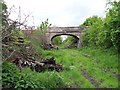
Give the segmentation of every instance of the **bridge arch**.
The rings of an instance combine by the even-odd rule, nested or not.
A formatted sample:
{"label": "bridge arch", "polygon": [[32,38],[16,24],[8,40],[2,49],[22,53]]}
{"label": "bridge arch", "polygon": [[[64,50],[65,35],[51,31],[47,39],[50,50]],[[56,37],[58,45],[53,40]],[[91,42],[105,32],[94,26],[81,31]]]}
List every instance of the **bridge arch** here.
{"label": "bridge arch", "polygon": [[63,35],[66,35],[71,36],[78,40],[79,40],[79,37],[75,35],[71,34],[57,34],[53,36],[52,36],[50,40],[52,41],[55,37]]}
{"label": "bridge arch", "polygon": [[81,47],[82,46],[81,42],[81,38],[79,37],[81,37],[81,33],[83,29],[82,27],[49,27],[47,33],[46,34],[47,42],[48,44],[52,44],[52,42],[51,42],[54,37],[62,35],[69,35],[75,37],[78,41],[78,46],[76,47]]}
{"label": "bridge arch", "polygon": [[74,34],[62,33],[60,34],[56,34],[55,36],[55,34],[51,37],[50,42],[51,40],[51,44],[54,44],[53,40],[55,37],[63,35],[72,36],[74,39],[73,43],[78,46],[75,47],[78,47],[79,40],[79,36],[74,35]]}

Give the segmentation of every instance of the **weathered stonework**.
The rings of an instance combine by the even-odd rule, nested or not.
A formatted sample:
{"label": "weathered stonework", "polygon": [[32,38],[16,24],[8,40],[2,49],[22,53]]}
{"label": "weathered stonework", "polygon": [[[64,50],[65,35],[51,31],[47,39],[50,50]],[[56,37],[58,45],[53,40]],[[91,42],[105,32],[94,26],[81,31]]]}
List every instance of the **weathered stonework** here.
{"label": "weathered stonework", "polygon": [[48,30],[47,34],[46,32],[47,42],[49,44],[51,44],[52,39],[57,36],[62,35],[70,35],[78,39],[78,47],[77,45],[78,48],[82,46],[81,42],[81,38],[79,37],[81,37],[81,33],[83,29],[82,27],[49,27]]}

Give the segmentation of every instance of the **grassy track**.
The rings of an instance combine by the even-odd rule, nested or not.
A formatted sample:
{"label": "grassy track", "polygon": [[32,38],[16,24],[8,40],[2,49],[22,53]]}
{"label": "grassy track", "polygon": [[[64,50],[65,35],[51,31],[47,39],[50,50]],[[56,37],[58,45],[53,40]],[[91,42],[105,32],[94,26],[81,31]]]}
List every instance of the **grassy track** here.
{"label": "grassy track", "polygon": [[83,48],[81,49],[70,49],[50,50],[43,50],[43,56],[46,58],[55,57],[57,63],[62,64],[63,64],[64,69],[62,72],[52,71],[46,71],[38,73],[38,72],[33,71],[29,68],[25,68],[20,72],[16,66],[12,63],[5,61],[2,66],[2,71],[5,73],[2,73],[2,81],[4,86],[6,87],[11,86],[9,87],[14,87],[18,90],[22,90],[24,88],[43,88],[41,89],[46,90],[49,88],[53,88],[50,90],[52,90],[55,88],[118,88],[118,78],[120,78],[120,74],[118,71],[118,60],[117,53],[116,53],[112,50],[105,50],[89,48]]}
{"label": "grassy track", "polygon": [[64,66],[64,71],[57,74],[59,74],[59,75],[68,87],[81,88],[105,88],[103,87],[109,88],[113,88],[118,87],[118,61],[117,54],[112,53],[108,51],[104,51],[99,49],[92,49],[88,48],[90,49],[67,49],[53,50],[45,51],[44,54],[45,57],[49,57],[54,56],[57,61],[57,63],[63,64]]}

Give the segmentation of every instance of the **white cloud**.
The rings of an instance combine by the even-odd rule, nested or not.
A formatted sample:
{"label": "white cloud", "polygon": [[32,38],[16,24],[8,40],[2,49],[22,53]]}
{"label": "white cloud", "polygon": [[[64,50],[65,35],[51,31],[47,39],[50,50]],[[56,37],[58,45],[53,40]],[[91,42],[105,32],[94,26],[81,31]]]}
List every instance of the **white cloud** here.
{"label": "white cloud", "polygon": [[[7,3],[8,7],[12,7],[10,6],[14,5],[18,8],[20,6],[21,6],[22,18],[26,17],[22,14],[25,13],[27,16],[27,14],[32,13],[32,15],[30,15],[35,17],[34,18],[35,25],[39,25],[40,23],[48,18],[50,23],[57,26],[77,26],[81,24],[87,18],[93,15],[96,15],[103,16],[104,14],[106,2],[106,0],[5,0]],[[16,9],[17,12],[12,14],[11,17],[12,18],[14,19],[17,18],[18,9]],[[30,17],[28,19],[28,24],[30,25],[34,24],[33,23],[32,17]]]}

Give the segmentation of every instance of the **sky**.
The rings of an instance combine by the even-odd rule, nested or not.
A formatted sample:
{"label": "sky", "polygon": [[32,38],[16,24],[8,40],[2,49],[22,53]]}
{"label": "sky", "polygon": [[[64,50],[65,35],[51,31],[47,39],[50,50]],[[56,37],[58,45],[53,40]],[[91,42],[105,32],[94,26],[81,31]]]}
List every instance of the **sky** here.
{"label": "sky", "polygon": [[10,18],[14,20],[18,18],[19,6],[21,9],[21,22],[24,21],[24,20],[27,15],[31,15],[27,18],[27,20],[26,24],[30,26],[38,26],[40,25],[42,21],[44,21],[48,18],[50,24],[51,22],[52,26],[58,26],[62,27],[73,26],[78,26],[83,23],[86,19],[94,15],[99,15],[97,16],[104,17],[105,15],[106,5],[106,1],[108,0],[3,0],[5,1],[7,5],[9,10],[14,4],[14,6],[11,10]]}

